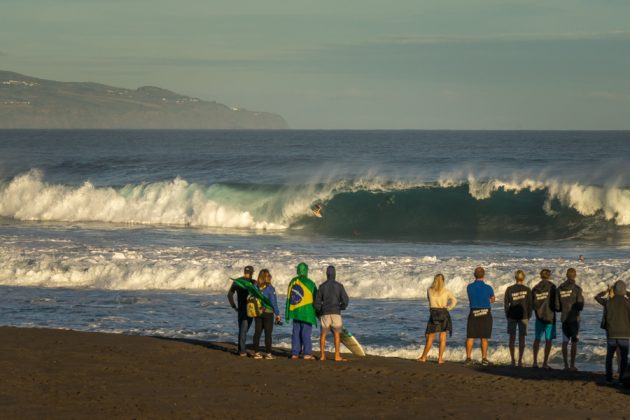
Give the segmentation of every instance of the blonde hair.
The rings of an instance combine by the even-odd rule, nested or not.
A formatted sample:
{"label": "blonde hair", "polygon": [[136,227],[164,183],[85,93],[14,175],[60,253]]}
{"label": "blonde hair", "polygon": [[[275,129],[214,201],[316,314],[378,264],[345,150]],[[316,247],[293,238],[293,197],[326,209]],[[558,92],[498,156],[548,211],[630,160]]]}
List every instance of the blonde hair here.
{"label": "blonde hair", "polygon": [[518,283],[519,281],[519,283],[524,281],[526,277],[524,271],[520,270],[517,270],[515,273],[515,278]]}
{"label": "blonde hair", "polygon": [[430,289],[436,292],[440,292],[444,287],[445,279],[443,274],[439,273],[434,276],[433,284],[430,287]]}
{"label": "blonde hair", "polygon": [[258,287],[261,288],[265,287],[271,283],[271,279],[272,277],[268,269],[262,269],[259,273],[258,277],[257,282]]}

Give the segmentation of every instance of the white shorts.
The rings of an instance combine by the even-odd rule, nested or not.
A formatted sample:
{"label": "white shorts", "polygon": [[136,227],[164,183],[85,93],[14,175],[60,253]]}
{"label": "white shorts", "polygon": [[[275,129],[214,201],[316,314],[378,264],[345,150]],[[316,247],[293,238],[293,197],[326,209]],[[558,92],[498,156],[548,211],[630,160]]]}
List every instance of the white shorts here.
{"label": "white shorts", "polygon": [[343,326],[342,319],[341,315],[337,314],[328,314],[320,316],[321,328],[322,332],[327,332],[331,329],[336,332],[341,332]]}

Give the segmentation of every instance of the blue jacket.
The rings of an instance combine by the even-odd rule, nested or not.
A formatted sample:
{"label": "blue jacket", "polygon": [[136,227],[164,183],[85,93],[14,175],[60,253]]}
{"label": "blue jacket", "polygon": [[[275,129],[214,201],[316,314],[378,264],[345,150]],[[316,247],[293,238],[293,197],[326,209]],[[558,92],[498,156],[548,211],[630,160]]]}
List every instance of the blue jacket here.
{"label": "blue jacket", "polygon": [[276,294],[275,289],[271,284],[270,284],[260,290],[271,302],[274,308],[274,312],[276,316],[280,315],[280,312],[278,307]]}

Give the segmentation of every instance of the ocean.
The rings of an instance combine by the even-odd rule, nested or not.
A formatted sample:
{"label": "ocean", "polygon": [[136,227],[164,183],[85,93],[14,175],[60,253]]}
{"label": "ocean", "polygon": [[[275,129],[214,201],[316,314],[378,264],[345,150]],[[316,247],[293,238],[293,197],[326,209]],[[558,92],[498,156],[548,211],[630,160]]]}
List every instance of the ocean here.
{"label": "ocean", "polygon": [[[568,267],[575,267],[586,298],[577,367],[601,372],[605,353],[600,307],[592,297],[620,278],[630,282],[630,132],[436,131],[270,131],[0,130],[0,325],[60,328],[225,341],[235,341],[236,319],[225,297],[231,278],[240,275],[245,264],[270,270],[281,295],[300,260],[308,263],[313,281],[323,282],[327,265],[333,263],[352,300],[344,316],[347,325],[371,354],[411,358],[418,357],[428,315],[426,291],[436,273],[444,273],[447,287],[460,298],[445,359],[463,360],[467,302],[465,288],[476,265],[483,265],[497,296],[490,359],[500,364],[509,361],[502,303],[504,289],[512,283],[515,269],[524,269],[530,286],[537,282],[540,269],[551,268],[554,282],[561,283]],[[275,343],[288,347],[290,326],[276,327]],[[551,364],[560,367],[559,339],[552,354]],[[321,205],[323,218],[314,217],[311,207]],[[524,360],[532,363],[529,347]]]}

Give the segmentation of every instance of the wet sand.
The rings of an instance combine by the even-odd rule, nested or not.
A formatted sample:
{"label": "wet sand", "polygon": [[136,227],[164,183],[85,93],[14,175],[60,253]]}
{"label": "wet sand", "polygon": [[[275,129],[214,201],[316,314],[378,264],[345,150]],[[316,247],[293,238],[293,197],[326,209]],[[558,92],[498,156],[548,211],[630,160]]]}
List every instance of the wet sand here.
{"label": "wet sand", "polygon": [[413,361],[379,357],[353,358],[347,363],[289,360],[281,349],[276,360],[258,360],[233,356],[231,344],[194,342],[157,338],[55,330],[0,327],[0,418],[293,418],[398,418],[405,416],[440,418],[452,417],[457,418],[630,418],[630,391],[604,386],[601,374],[552,372],[498,366],[483,368],[450,363],[440,366],[433,362],[422,364]]}

